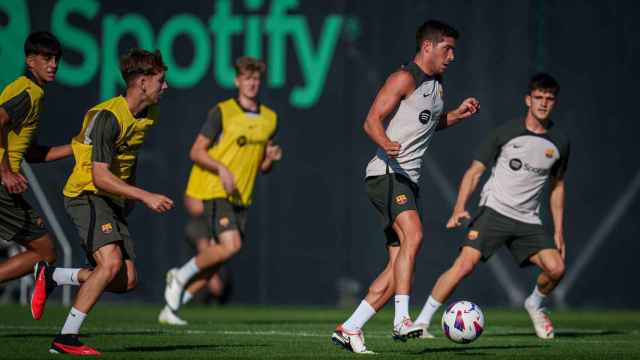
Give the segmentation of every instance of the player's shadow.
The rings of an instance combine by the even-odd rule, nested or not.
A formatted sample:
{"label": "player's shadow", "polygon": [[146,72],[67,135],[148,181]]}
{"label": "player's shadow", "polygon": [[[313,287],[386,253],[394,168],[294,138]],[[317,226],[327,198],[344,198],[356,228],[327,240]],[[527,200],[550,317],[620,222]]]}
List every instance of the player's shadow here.
{"label": "player's shadow", "polygon": [[311,324],[309,323],[318,324],[329,324],[335,327],[335,320],[331,319],[321,320],[323,319],[287,319],[286,321],[280,320],[254,320],[238,322],[229,322],[229,324],[237,324],[239,323],[245,325],[280,325],[284,323],[291,324]]}
{"label": "player's shadow", "polygon": [[589,337],[598,336],[623,335],[628,333],[628,332],[612,330],[603,330],[601,331],[586,332],[576,331],[556,331],[555,333],[558,337],[562,338],[566,337],[571,338]]}
{"label": "player's shadow", "polygon": [[[577,338],[599,336],[623,335],[627,332],[610,330],[592,331],[561,331],[556,330],[555,335],[560,338]],[[534,332],[524,332],[514,332],[495,334],[487,334],[484,336],[493,337],[500,337],[523,336],[535,336]]]}
{"label": "player's shadow", "polygon": [[[89,334],[81,334],[79,338],[91,338],[92,336],[103,335],[159,335],[166,334],[165,332],[158,330],[160,331],[115,331],[93,332]],[[8,334],[0,335],[0,337],[5,338],[20,338],[24,337],[41,338],[50,338],[52,339],[58,335],[58,333],[53,334],[51,333],[18,333],[14,334]]]}
{"label": "player's shadow", "polygon": [[494,356],[495,354],[479,352],[476,351],[497,350],[529,349],[545,347],[543,345],[507,345],[501,346],[497,345],[495,346],[488,346],[456,347],[434,348],[428,348],[424,350],[413,354],[419,355],[423,355],[435,353],[443,353],[447,352],[454,353],[459,353],[465,355],[490,356]]}
{"label": "player's shadow", "polygon": [[115,349],[106,349],[102,351],[105,353],[136,352],[169,352],[183,350],[191,350],[214,349],[237,348],[244,348],[267,347],[267,344],[253,344],[249,345],[237,344],[228,344],[224,345],[214,344],[186,344],[182,345],[153,346],[132,346]]}

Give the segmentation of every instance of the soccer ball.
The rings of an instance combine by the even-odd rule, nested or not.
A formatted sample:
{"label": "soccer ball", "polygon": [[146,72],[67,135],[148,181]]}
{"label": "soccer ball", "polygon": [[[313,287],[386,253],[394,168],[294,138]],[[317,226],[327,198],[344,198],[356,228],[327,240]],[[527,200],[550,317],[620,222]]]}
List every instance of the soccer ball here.
{"label": "soccer ball", "polygon": [[442,321],[442,326],[443,332],[447,338],[454,342],[464,344],[469,343],[477,339],[482,333],[484,329],[484,315],[478,305],[468,301],[458,301],[449,305],[443,314]]}

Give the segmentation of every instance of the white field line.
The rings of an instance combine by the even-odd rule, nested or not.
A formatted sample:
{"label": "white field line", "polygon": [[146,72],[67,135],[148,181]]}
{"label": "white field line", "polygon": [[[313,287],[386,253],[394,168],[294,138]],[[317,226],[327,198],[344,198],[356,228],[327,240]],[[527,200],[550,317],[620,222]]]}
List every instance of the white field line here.
{"label": "white field line", "polygon": [[[177,328],[159,327],[157,328],[111,328],[91,329],[85,333],[91,334],[92,332],[109,333],[116,333],[120,332],[129,333],[145,333],[162,335],[165,334],[182,334],[189,335],[193,334],[198,335],[206,334],[221,335],[262,336],[309,337],[329,337],[332,331],[322,332],[296,331],[264,330],[194,330]],[[507,335],[511,334],[518,335],[529,333],[533,334],[533,329],[530,327],[491,327],[484,333],[487,335]],[[60,327],[54,326],[32,326],[10,325],[0,325],[0,331],[24,330],[37,331],[58,331]],[[561,328],[556,330],[560,338],[563,332],[566,332],[589,335],[589,334],[596,335],[607,332],[602,329],[593,329]],[[381,338],[391,337],[391,332],[376,331],[366,332],[365,330],[366,337]],[[640,332],[636,330],[629,333],[637,336]]]}

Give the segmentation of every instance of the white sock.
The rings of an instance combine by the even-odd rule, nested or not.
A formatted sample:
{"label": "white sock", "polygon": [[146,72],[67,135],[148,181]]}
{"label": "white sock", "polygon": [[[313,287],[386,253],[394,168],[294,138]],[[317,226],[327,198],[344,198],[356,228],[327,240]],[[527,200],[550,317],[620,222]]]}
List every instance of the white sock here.
{"label": "white sock", "polygon": [[404,318],[409,318],[409,295],[395,295],[395,310],[394,325],[400,324]]}
{"label": "white sock", "polygon": [[55,269],[52,275],[53,280],[59,285],[76,285],[76,286],[80,285],[78,278],[78,274],[81,269],[77,268],[55,268]]}
{"label": "white sock", "polygon": [[192,295],[189,291],[185,290],[182,297],[182,305],[187,304],[193,297],[193,293]]}
{"label": "white sock", "polygon": [[343,323],[343,328],[350,331],[359,331],[363,327],[366,322],[374,316],[376,312],[374,308],[368,303],[363,299],[360,304],[348,320]]}
{"label": "white sock", "polygon": [[178,270],[175,276],[179,283],[185,284],[195,275],[200,271],[196,264],[195,257],[193,257]]}
{"label": "white sock", "polygon": [[537,285],[536,285],[533,290],[533,291],[530,295],[526,300],[525,302],[526,306],[531,308],[538,309],[541,307],[542,303],[546,297],[546,295],[541,293],[539,290]]}
{"label": "white sock", "polygon": [[86,314],[81,312],[75,308],[72,307],[66,320],[61,333],[62,335],[67,334],[78,334],[81,326],[86,317]]}
{"label": "white sock", "polygon": [[439,308],[442,304],[434,299],[432,296],[429,296],[421,312],[418,317],[415,321],[416,324],[425,324],[429,326],[431,321],[434,314]]}

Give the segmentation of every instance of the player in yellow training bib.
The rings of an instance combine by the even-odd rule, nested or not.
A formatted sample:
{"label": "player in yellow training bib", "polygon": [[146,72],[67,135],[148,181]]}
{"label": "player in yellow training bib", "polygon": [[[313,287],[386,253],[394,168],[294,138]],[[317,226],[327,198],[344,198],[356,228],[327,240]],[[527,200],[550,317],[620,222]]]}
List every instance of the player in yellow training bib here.
{"label": "player in yellow training bib", "polygon": [[[22,161],[31,162],[47,162],[71,156],[71,148],[69,144],[58,146],[40,146],[35,141],[40,122],[45,85],[55,80],[61,55],[60,43],[52,33],[40,31],[30,34],[24,43],[25,61],[27,65],[27,71],[5,87],[0,94],[0,239],[18,244],[24,247],[24,251],[0,263],[0,284],[29,274],[40,261],[53,264],[56,260],[56,253],[53,237],[48,233],[43,220],[22,195],[29,189],[28,181],[20,172]],[[45,292],[44,288],[35,286],[33,296],[37,303]],[[32,316],[37,319],[41,316],[41,312],[35,311]]]}
{"label": "player in yellow training bib", "polygon": [[[187,323],[175,315],[181,304],[206,285],[207,278],[241,249],[245,228],[248,207],[251,203],[254,185],[259,171],[267,172],[271,169],[273,162],[282,159],[282,149],[271,141],[277,129],[277,117],[275,112],[257,100],[261,82],[266,67],[262,61],[248,57],[240,57],[235,64],[236,74],[235,83],[238,90],[238,97],[219,102],[210,112],[191,149],[190,157],[194,162],[185,194],[185,205],[190,216],[190,221],[187,227],[187,237],[198,250],[198,254],[180,268],[168,270],[165,297],[167,304],[160,314],[159,322],[181,326]],[[184,291],[188,282],[190,286]]]}
{"label": "player in yellow training bib", "polygon": [[[158,121],[158,103],[168,87],[165,77],[167,69],[160,53],[139,49],[131,49],[120,61],[120,70],[126,86],[126,93],[103,102],[91,108],[85,115],[80,133],[72,139],[72,143],[75,165],[64,189],[65,208],[76,228],[88,260],[92,265],[92,269],[64,269],[72,273],[80,287],[72,307],[60,333],[52,342],[50,352],[77,355],[101,355],[97,350],[80,342],[78,338],[80,329],[86,317],[104,292],[124,293],[133,290],[137,283],[134,243],[129,232],[127,217],[132,203],[137,200],[156,213],[163,213],[173,209],[173,201],[164,195],[150,192],[137,186],[134,182],[138,153],[150,128]],[[50,273],[61,270],[46,266],[44,271],[47,287],[57,285],[48,281]]]}

